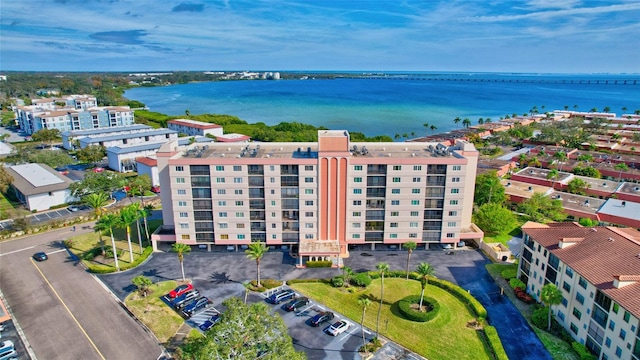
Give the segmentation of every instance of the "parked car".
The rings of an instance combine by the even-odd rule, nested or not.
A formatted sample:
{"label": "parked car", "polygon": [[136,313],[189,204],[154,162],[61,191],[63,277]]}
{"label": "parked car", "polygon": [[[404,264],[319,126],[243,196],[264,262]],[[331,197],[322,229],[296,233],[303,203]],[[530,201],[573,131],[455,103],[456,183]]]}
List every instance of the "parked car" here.
{"label": "parked car", "polygon": [[33,259],[40,262],[41,261],[45,261],[48,259],[48,255],[44,252],[38,252],[32,255]]}
{"label": "parked car", "polygon": [[310,300],[306,297],[297,297],[292,300],[288,303],[283,306],[283,309],[287,311],[294,311],[308,304]]}
{"label": "parked car", "polygon": [[176,298],[172,301],[172,305],[177,309],[180,309],[195,299],[196,299],[201,296],[200,295],[199,291],[195,290],[186,293]]}
{"label": "parked car", "polygon": [[81,206],[75,205],[70,205],[72,206],[68,206],[67,209],[72,212],[76,212],[81,210],[82,209]]}
{"label": "parked car", "polygon": [[318,327],[321,323],[328,321],[330,321],[334,318],[334,314],[331,312],[326,311],[328,312],[321,312],[314,316],[310,319],[310,325],[314,327]]}
{"label": "parked car", "polygon": [[0,360],[17,360],[18,358],[18,353],[14,350],[16,349],[10,349],[6,350],[0,350]]}
{"label": "parked car", "polygon": [[343,320],[341,320],[336,322],[327,328],[326,331],[328,334],[333,336],[337,336],[345,331],[349,328],[350,324]]}
{"label": "parked car", "polygon": [[210,318],[200,325],[199,324],[200,331],[201,329],[204,333],[210,329],[220,321],[220,314],[217,314],[210,317]]}
{"label": "parked car", "polygon": [[275,293],[265,299],[268,302],[274,304],[279,304],[283,301],[285,301],[291,299],[295,296],[295,292],[294,291],[289,289],[285,289]]}
{"label": "parked car", "polygon": [[194,300],[185,306],[182,312],[186,317],[190,317],[191,316],[196,312],[202,309],[209,307],[212,303],[207,297],[202,297],[195,300]]}
{"label": "parked car", "polygon": [[151,188],[151,192],[158,194],[160,193],[160,186],[154,186]]}
{"label": "parked car", "polygon": [[105,171],[105,169],[101,167],[97,167],[92,170],[95,173],[101,173]]}
{"label": "parked car", "polygon": [[194,289],[194,288],[192,284],[185,284],[177,287],[169,292],[169,298],[175,298],[185,293]]}

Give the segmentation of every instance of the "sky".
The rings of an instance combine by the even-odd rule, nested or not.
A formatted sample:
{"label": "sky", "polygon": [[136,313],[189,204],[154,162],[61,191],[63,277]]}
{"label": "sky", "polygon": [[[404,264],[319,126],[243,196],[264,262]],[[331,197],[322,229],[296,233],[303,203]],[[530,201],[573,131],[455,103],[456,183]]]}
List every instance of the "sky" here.
{"label": "sky", "polygon": [[511,0],[207,0],[0,0],[0,71],[121,71],[130,72],[191,70],[196,71],[231,70],[408,71],[532,72],[537,73],[640,73],[640,1],[624,0]]}

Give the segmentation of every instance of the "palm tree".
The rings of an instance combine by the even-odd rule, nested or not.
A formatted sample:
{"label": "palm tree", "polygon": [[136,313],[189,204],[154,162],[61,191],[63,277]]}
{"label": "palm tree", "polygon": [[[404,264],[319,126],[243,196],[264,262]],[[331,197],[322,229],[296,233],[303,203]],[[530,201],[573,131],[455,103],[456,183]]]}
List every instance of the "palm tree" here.
{"label": "palm tree", "polygon": [[555,169],[551,169],[547,175],[547,179],[552,179],[552,188],[554,188],[555,184],[555,180],[556,180],[559,174],[558,170]]}
{"label": "palm tree", "polygon": [[179,261],[181,266],[182,277],[183,283],[186,279],[185,278],[184,268],[183,264],[184,254],[185,254],[191,251],[191,247],[189,245],[182,243],[177,243],[177,242],[172,245],[172,251],[176,253],[177,253]]}
{"label": "palm tree", "polygon": [[421,262],[418,266],[416,270],[417,274],[418,274],[417,278],[421,283],[421,294],[419,306],[419,310],[421,311],[426,286],[430,277],[435,276],[436,271],[431,265],[426,262]]}
{"label": "palm tree", "polygon": [[485,124],[488,124],[492,122],[492,119],[490,118],[486,118],[485,120]]}
{"label": "palm tree", "polygon": [[567,157],[567,154],[563,151],[556,151],[553,156],[559,163],[559,171],[561,171],[562,164],[566,161]]}
{"label": "palm tree", "polygon": [[548,283],[543,287],[541,291],[540,298],[543,303],[548,306],[548,330],[552,329],[551,328],[551,312],[552,314],[551,306],[555,305],[560,304],[563,298],[562,294],[558,288],[554,284]]}
{"label": "palm tree", "polygon": [[484,120],[482,117],[478,119],[478,123],[479,125],[483,125],[484,124]]}
{"label": "palm tree", "polygon": [[345,286],[347,286],[350,282],[350,280],[353,275],[354,274],[352,269],[349,267],[344,266],[342,269],[343,273],[343,281]]}
{"label": "palm tree", "polygon": [[379,337],[379,323],[382,306],[384,294],[384,277],[385,273],[389,271],[389,264],[387,263],[381,262],[376,265],[376,269],[380,272],[381,280],[381,285],[380,304],[377,316],[376,329],[376,337]]}
{"label": "palm tree", "polygon": [[471,122],[469,118],[464,118],[464,121],[463,119],[462,123],[465,128],[469,128],[469,127],[471,124]]}
{"label": "palm tree", "polygon": [[[103,192],[93,193],[86,196],[82,199],[83,203],[91,207],[94,211],[95,216],[99,220],[102,211],[104,206],[109,202],[109,198],[108,194]],[[104,256],[105,248],[101,233],[99,233],[99,239],[101,247],[101,252]]]}
{"label": "palm tree", "polygon": [[119,215],[120,220],[119,225],[120,228],[124,228],[126,231],[128,245],[130,257],[130,262],[133,262],[133,253],[131,239],[131,229],[130,225],[135,221],[137,217],[136,210],[132,209],[130,205],[120,210]]}
{"label": "palm tree", "polygon": [[463,120],[459,117],[457,117],[453,120],[456,125],[460,125],[458,124]]}
{"label": "palm tree", "polygon": [[358,304],[362,306],[363,310],[361,322],[362,336],[363,344],[363,348],[365,352],[365,358],[367,357],[368,353],[366,346],[365,334],[364,329],[364,323],[366,311],[367,307],[371,304],[371,300],[369,298],[363,297],[359,299],[358,300]]}
{"label": "palm tree", "polygon": [[120,271],[117,254],[117,250],[113,233],[113,228],[119,227],[120,218],[113,214],[106,214],[99,219],[96,223],[96,229],[99,229],[100,231],[104,231],[108,230],[110,234],[114,259],[115,266],[117,271]]}
{"label": "palm tree", "polygon": [[623,106],[621,109],[622,111],[622,113],[626,113],[628,109],[628,108]]}
{"label": "palm tree", "polygon": [[432,132],[433,134],[437,128],[438,127],[434,125],[430,125],[430,127],[429,127]]}
{"label": "palm tree", "polygon": [[142,208],[142,212],[144,223],[145,230],[147,241],[150,241],[150,236],[148,222],[148,217],[151,216],[152,212],[155,206],[151,204],[147,204]]}
{"label": "palm tree", "polygon": [[409,278],[409,273],[410,261],[413,250],[415,250],[417,246],[416,242],[408,241],[410,242],[407,242],[402,245],[407,251],[407,255],[406,280],[410,279]]}
{"label": "palm tree", "polygon": [[247,257],[252,260],[256,260],[257,270],[257,287],[259,288],[261,287],[260,278],[260,263],[262,258],[268,250],[268,248],[265,243],[261,242],[254,242],[256,243],[251,243],[245,251]]}
{"label": "palm tree", "polygon": [[425,127],[426,135],[427,137],[428,133],[428,132],[430,124],[427,123],[423,123],[423,127]]}

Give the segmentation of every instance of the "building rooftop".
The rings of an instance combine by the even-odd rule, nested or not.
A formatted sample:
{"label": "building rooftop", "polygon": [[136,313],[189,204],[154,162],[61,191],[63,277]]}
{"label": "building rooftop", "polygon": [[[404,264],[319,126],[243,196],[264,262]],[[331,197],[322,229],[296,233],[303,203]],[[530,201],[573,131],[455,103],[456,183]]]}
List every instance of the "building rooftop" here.
{"label": "building rooftop", "polygon": [[61,133],[64,136],[86,136],[106,134],[113,133],[117,133],[127,131],[132,131],[141,130],[152,129],[152,127],[147,125],[139,124],[132,125],[113,127],[94,129],[83,130],[69,131],[65,131]]}
{"label": "building rooftop", "polygon": [[[529,227],[523,229],[523,231],[554,254],[567,265],[635,316],[640,318],[640,282],[636,281],[626,286],[614,287],[614,276],[630,276],[634,278],[640,274],[640,231],[628,228],[600,227],[593,228],[576,226],[575,224],[566,224],[566,226],[560,226],[535,228]],[[564,239],[573,244],[559,247],[559,242]]]}
{"label": "building rooftop", "polygon": [[623,182],[621,186],[618,188],[617,192],[620,193],[628,194],[633,195],[640,196],[640,184],[636,183],[627,182]]}
{"label": "building rooftop", "polygon": [[168,123],[201,129],[208,129],[221,128],[221,126],[213,123],[210,123],[198,121],[187,119],[175,119],[173,120],[169,120]]}
{"label": "building rooftop", "polygon": [[550,194],[552,191],[552,187],[543,186],[512,180],[506,179],[502,179],[501,183],[505,188],[505,194],[517,196],[525,198],[530,198],[535,193],[542,193],[546,195]]}
{"label": "building rooftop", "polygon": [[636,220],[636,221],[640,221],[640,203],[633,202],[616,199],[608,199],[604,204],[599,210],[598,213],[603,214]]}
{"label": "building rooftop", "polygon": [[32,195],[67,189],[73,181],[68,178],[61,175],[56,171],[48,166],[43,164],[23,164],[6,167],[6,171],[14,178],[12,185],[24,195]]}
{"label": "building rooftop", "polygon": [[175,130],[160,128],[162,129],[150,129],[144,130],[128,133],[121,133],[107,136],[97,137],[82,138],[80,141],[87,144],[93,144],[108,141],[115,141],[119,140],[126,139],[138,138],[148,136],[154,136],[170,134],[178,134]]}
{"label": "building rooftop", "polygon": [[599,210],[606,200],[585,196],[562,192],[558,192],[554,191],[554,192],[550,194],[551,198],[555,200],[561,200],[563,208],[566,209],[573,210],[585,213],[596,214]]}
{"label": "building rooftop", "polygon": [[[602,179],[598,179],[589,177],[581,176],[574,175],[574,177],[582,180],[586,182],[591,190],[596,190],[600,191],[613,193],[620,186],[620,182]],[[569,178],[568,182],[572,180]]]}
{"label": "building rooftop", "polygon": [[[532,178],[550,181],[554,180],[547,178],[551,170],[550,169],[546,169],[531,167],[526,167],[526,168],[516,173],[515,175]],[[555,181],[564,183],[568,179],[573,176],[571,173],[562,172],[560,171]]]}
{"label": "building rooftop", "polygon": [[109,147],[105,150],[109,153],[113,153],[119,155],[128,154],[137,152],[144,151],[158,150],[165,142],[156,142],[152,143],[146,143],[139,145],[127,145],[129,146],[124,145]]}

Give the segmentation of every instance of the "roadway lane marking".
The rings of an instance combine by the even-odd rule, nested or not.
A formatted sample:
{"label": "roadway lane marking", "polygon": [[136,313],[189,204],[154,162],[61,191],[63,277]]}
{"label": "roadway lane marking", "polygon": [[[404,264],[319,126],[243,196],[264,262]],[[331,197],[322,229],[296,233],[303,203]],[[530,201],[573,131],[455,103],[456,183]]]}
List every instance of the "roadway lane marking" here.
{"label": "roadway lane marking", "polygon": [[62,252],[66,252],[68,250],[64,249],[60,249],[52,252],[48,252],[47,255],[50,255]]}
{"label": "roadway lane marking", "polygon": [[70,310],[59,295],[55,289],[42,272],[36,264],[33,259],[30,259],[31,262],[36,269],[40,274],[47,284],[51,289],[58,299],[82,332],[99,355],[101,359],[106,360],[106,359],[89,336],[85,330]]}
{"label": "roadway lane marking", "polygon": [[35,246],[31,246],[29,247],[28,247],[20,249],[5,253],[0,254],[0,256],[3,256],[12,254],[27,250],[35,248]]}

